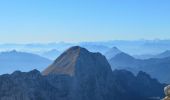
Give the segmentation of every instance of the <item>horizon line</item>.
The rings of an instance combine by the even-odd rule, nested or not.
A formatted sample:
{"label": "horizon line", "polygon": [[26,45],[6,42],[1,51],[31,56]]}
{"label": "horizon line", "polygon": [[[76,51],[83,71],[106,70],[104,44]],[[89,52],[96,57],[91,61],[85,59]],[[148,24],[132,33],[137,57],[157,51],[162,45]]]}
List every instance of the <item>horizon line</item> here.
{"label": "horizon line", "polygon": [[88,41],[90,40],[86,41],[82,40],[84,41],[54,41],[42,42],[38,41],[40,42],[36,41],[38,42],[8,42],[0,43],[0,45],[4,44],[3,45],[7,44],[5,45],[14,44],[22,44],[20,45],[25,44],[51,44],[56,43],[54,44],[61,43],[75,44],[78,43],[86,43],[90,42],[88,43],[93,42],[91,43],[96,42],[105,42],[120,41],[170,41],[170,38],[168,39],[154,38],[156,39],[120,39],[106,40],[95,40],[97,41],[93,40],[95,41]]}

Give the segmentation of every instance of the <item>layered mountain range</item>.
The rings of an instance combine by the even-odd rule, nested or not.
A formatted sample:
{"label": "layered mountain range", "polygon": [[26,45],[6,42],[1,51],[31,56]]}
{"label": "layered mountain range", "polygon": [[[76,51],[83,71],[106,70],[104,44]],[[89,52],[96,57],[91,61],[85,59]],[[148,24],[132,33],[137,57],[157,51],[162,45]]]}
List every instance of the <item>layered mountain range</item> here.
{"label": "layered mountain range", "polygon": [[164,53],[161,54],[161,58],[160,56],[156,58],[142,59],[137,59],[133,57],[126,53],[121,52],[123,53],[118,54],[110,59],[109,62],[112,67],[113,71],[115,69],[125,69],[131,71],[135,74],[139,72],[139,71],[143,71],[146,72],[151,75],[151,77],[158,79],[161,82],[166,83],[170,83],[170,77],[169,73],[170,67],[170,57],[167,56],[163,57],[163,55]]}
{"label": "layered mountain range", "polygon": [[163,58],[170,57],[170,50],[167,50],[161,53],[153,55],[155,54],[150,54],[138,55],[133,56],[138,59],[143,59],[156,58]]}
{"label": "layered mountain range", "polygon": [[54,60],[60,55],[60,51],[59,51],[55,49],[51,49],[53,50],[46,51],[41,54],[40,55],[49,59]]}
{"label": "layered mountain range", "polygon": [[112,71],[110,66],[106,58],[102,54],[98,53],[94,53],[90,52],[84,48],[78,47],[80,46],[76,46],[68,49],[62,54],[48,67],[41,73],[36,70],[29,72],[23,72],[17,71],[9,75],[10,74],[0,75],[0,100],[157,100],[163,97],[163,90],[164,84],[159,83],[156,79],[152,79],[149,75],[144,72],[139,72],[135,77],[131,72],[124,70],[116,70]]}
{"label": "layered mountain range", "polygon": [[48,59],[38,55],[30,53],[17,51],[15,50],[11,50],[13,51],[0,52],[0,74],[12,73],[13,71],[18,70],[25,71],[25,72],[35,69],[37,69],[41,71],[45,69],[46,67],[47,66],[52,63],[52,61]]}

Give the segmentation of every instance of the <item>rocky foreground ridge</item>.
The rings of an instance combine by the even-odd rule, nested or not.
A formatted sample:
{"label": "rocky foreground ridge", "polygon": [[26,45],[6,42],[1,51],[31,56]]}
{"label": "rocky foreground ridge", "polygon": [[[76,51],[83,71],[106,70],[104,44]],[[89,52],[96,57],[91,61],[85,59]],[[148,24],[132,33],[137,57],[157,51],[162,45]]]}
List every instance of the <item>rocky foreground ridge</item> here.
{"label": "rocky foreground ridge", "polygon": [[163,89],[164,85],[158,82],[157,80],[150,78],[150,76],[143,72],[139,72],[137,76],[134,76],[131,72],[124,70],[116,70],[112,71],[110,66],[105,57],[99,53],[93,53],[81,47],[76,46],[70,48],[66,51],[60,56],[45,70],[41,74],[39,71],[35,70],[28,72],[23,72],[17,71],[8,76],[8,74],[0,76],[0,100],[156,100],[159,98],[163,97]]}

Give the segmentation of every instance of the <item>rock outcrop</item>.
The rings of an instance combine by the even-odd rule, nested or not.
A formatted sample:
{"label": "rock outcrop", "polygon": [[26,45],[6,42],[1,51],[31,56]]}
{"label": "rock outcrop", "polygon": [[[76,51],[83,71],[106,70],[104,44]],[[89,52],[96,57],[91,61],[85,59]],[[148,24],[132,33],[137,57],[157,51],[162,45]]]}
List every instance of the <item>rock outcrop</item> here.
{"label": "rock outcrop", "polygon": [[170,100],[170,85],[169,85],[165,87],[164,90],[166,97],[165,96],[164,100]]}

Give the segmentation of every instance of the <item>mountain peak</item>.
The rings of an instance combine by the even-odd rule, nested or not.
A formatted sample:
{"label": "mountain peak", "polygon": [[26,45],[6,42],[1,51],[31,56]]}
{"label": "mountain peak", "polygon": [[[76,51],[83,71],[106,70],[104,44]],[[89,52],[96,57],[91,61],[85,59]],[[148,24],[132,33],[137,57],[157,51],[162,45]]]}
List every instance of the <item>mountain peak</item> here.
{"label": "mountain peak", "polygon": [[120,50],[116,47],[112,47],[112,48],[108,50],[105,54],[106,58],[109,59],[110,59],[112,58],[123,51]]}
{"label": "mountain peak", "polygon": [[74,46],[72,47],[71,47],[67,50],[76,50],[85,49],[79,46]]}
{"label": "mountain peak", "polygon": [[65,74],[73,76],[74,75],[80,72],[82,73],[82,71],[95,71],[97,68],[102,67],[110,68],[111,69],[109,64],[108,63],[106,59],[102,54],[98,53],[94,53],[90,52],[84,48],[77,46],[73,46],[75,47],[72,47],[67,50],[62,54],[54,61],[52,65],[51,65],[41,73],[44,75],[53,74]]}
{"label": "mountain peak", "polygon": [[[77,58],[80,54],[81,53],[88,53],[90,52],[86,49],[82,47],[78,46],[74,46],[72,47],[71,47],[68,49],[55,60],[55,62],[59,60],[58,59],[66,56],[71,57]],[[74,59],[69,59],[72,60]]]}

